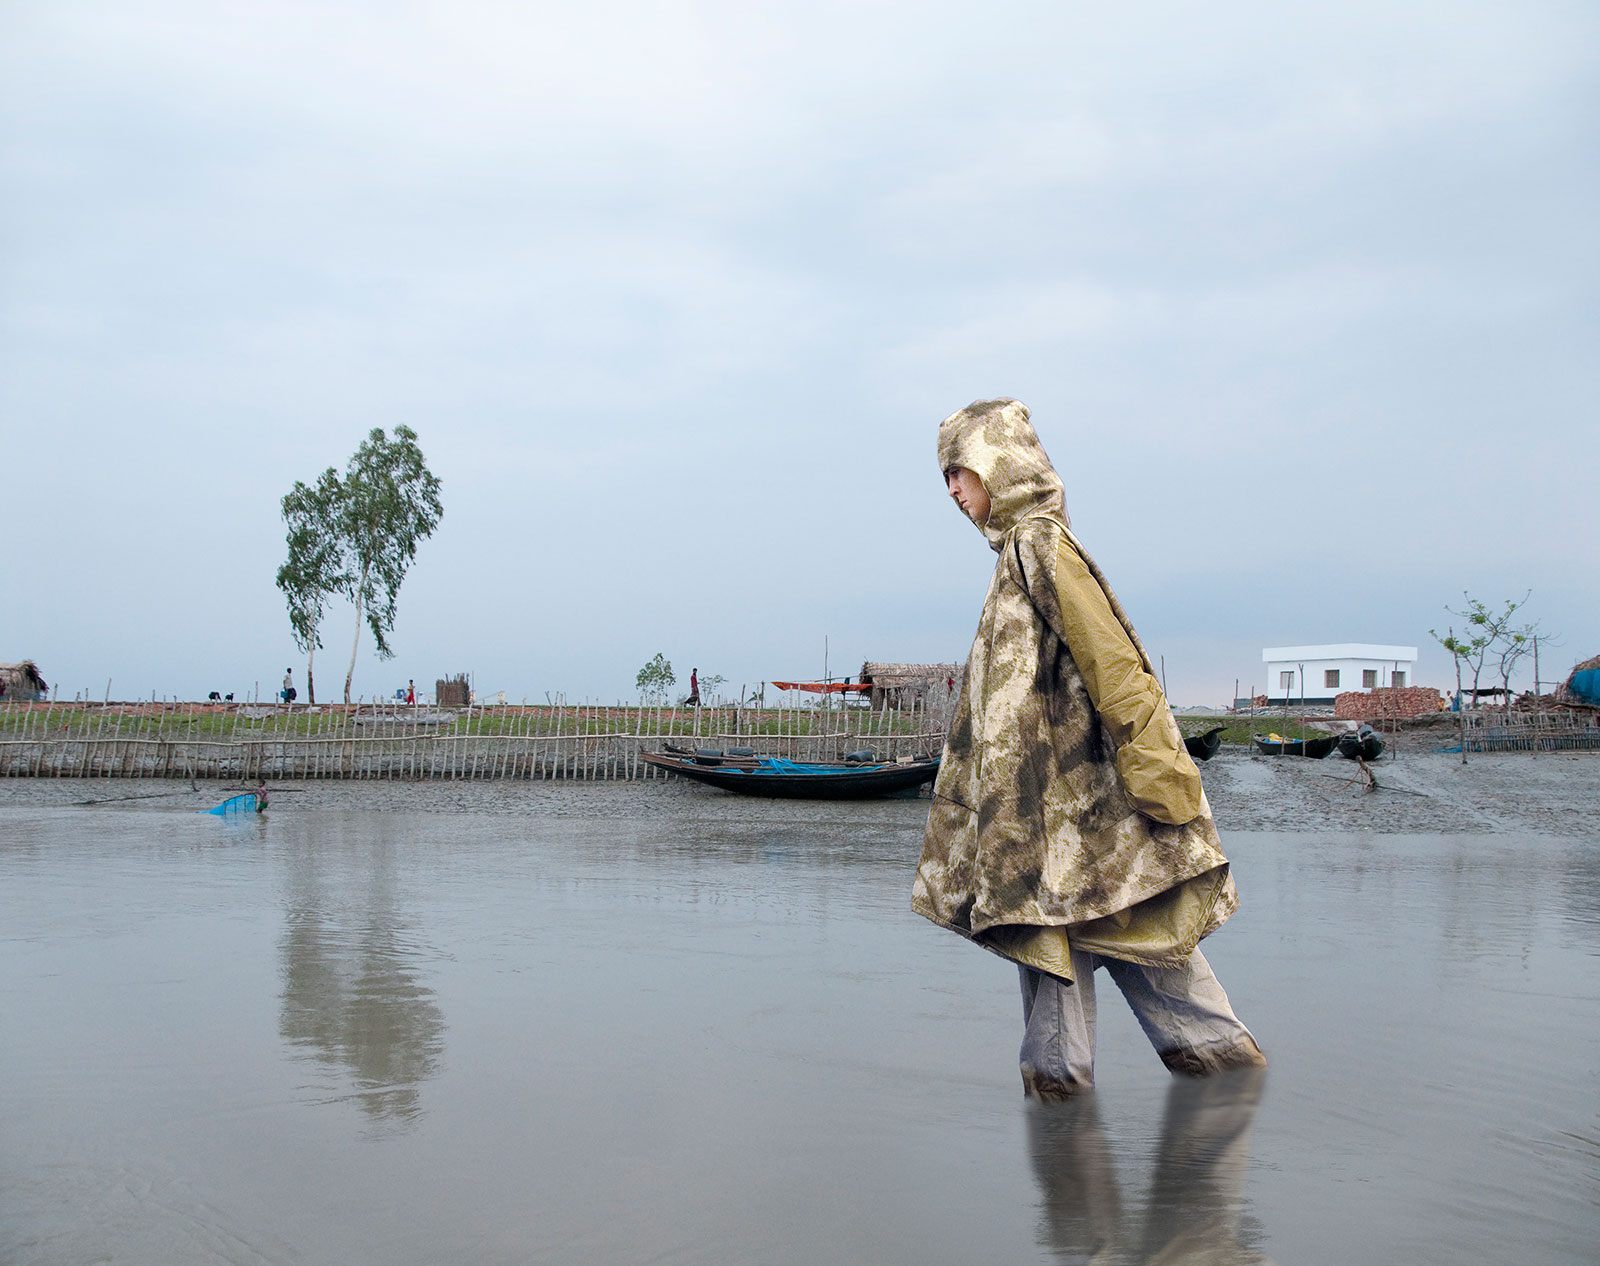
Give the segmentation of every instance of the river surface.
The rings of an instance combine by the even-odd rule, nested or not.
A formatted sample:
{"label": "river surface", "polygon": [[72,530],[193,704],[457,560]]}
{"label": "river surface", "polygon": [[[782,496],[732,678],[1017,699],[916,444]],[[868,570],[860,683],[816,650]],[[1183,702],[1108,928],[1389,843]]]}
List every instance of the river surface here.
{"label": "river surface", "polygon": [[909,913],[908,898],[927,801],[814,806],[734,802],[714,791],[619,795],[603,786],[542,793],[547,809],[497,815],[302,808],[284,795],[265,816],[227,819],[140,805],[0,808],[0,1262],[29,1263],[753,1263],[1194,1262],[1594,1263],[1600,1256],[1600,853],[1595,838],[1229,833],[1243,908],[1205,949],[1273,1064],[1266,1075],[1174,1082],[1103,975],[1097,1092],[1045,1110],[1022,1099],[1016,1065],[1021,1003],[1012,967]]}

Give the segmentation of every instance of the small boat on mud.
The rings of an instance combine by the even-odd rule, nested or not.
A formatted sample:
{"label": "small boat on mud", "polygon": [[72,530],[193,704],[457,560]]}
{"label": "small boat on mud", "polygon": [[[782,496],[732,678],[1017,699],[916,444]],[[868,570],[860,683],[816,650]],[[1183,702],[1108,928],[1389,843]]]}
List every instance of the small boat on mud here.
{"label": "small boat on mud", "polygon": [[1363,724],[1355,733],[1348,733],[1337,736],[1337,750],[1340,756],[1351,760],[1376,761],[1384,749],[1384,741],[1371,726]]}
{"label": "small boat on mud", "polygon": [[912,792],[938,775],[939,757],[923,757],[890,762],[872,761],[870,753],[852,753],[858,759],[837,763],[798,762],[779,757],[757,755],[750,749],[678,749],[670,747],[666,753],[641,752],[642,759],[651,766],[731,792],[777,798],[834,799],[864,799]]}
{"label": "small boat on mud", "polygon": [[1299,740],[1289,740],[1275,734],[1269,735],[1254,734],[1253,738],[1257,749],[1261,754],[1272,756],[1293,756],[1319,760],[1327,757],[1336,749],[1338,736],[1331,735]]}
{"label": "small boat on mud", "polygon": [[1199,761],[1207,761],[1215,756],[1221,745],[1221,736],[1226,726],[1217,726],[1200,735],[1185,737],[1184,742],[1185,747],[1191,757]]}

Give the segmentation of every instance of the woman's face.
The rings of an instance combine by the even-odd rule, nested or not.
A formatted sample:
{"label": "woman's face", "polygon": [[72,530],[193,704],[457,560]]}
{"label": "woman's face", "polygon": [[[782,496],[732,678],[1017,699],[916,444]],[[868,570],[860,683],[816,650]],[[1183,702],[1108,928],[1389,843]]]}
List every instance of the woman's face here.
{"label": "woman's face", "polygon": [[980,527],[986,523],[991,510],[990,499],[978,475],[970,469],[963,467],[953,467],[946,472],[947,489],[951,497],[968,517]]}

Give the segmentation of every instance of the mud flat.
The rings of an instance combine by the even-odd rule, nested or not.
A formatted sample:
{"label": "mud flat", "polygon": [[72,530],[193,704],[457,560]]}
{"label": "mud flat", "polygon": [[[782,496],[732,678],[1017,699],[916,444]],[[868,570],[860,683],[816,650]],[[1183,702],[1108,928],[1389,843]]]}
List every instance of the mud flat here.
{"label": "mud flat", "polygon": [[[1458,755],[1402,751],[1373,765],[1377,786],[1368,790],[1356,765],[1337,758],[1320,761],[1265,757],[1240,748],[1225,748],[1201,769],[1208,797],[1222,831],[1432,833],[1535,833],[1566,835],[1592,833],[1600,816],[1600,752],[1474,755],[1464,767]],[[288,781],[270,784],[274,812],[333,809],[407,813],[511,815],[564,818],[639,818],[661,810],[695,819],[749,822],[838,821],[838,807],[740,797],[682,782],[562,782],[425,780],[365,782]],[[183,810],[206,808],[254,784],[176,780],[0,779],[0,806],[119,806]],[[919,812],[917,799],[857,803],[852,821],[901,821]]]}
{"label": "mud flat", "polygon": [[1387,833],[1507,833],[1592,834],[1600,817],[1600,752],[1472,755],[1464,766],[1458,754],[1403,752],[1372,765],[1377,787],[1367,790],[1357,765],[1336,757],[1321,761],[1267,757],[1226,748],[1206,766],[1203,775],[1208,796],[1221,829],[1287,832],[1368,831]]}

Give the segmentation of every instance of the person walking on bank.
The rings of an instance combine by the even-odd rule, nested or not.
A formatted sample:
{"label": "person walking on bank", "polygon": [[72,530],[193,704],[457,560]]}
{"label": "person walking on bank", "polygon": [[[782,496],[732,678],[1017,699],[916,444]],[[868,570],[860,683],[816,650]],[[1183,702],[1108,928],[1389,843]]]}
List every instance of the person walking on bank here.
{"label": "person walking on bank", "polygon": [[691,673],[689,693],[686,701],[688,706],[699,707],[701,703],[698,684],[697,668],[693,668]]}
{"label": "person walking on bank", "polygon": [[912,897],[913,910],[1019,965],[1025,1030],[1019,1060],[1025,1094],[1049,1101],[1082,1092],[1094,1085],[1095,969],[1105,967],[1168,1069],[1192,1075],[1266,1063],[1257,1042],[1236,1016],[1197,944],[1237,909],[1235,886],[1195,767],[1135,632],[1105,579],[1070,531],[1062,485],[1019,401],[978,401],[940,423],[937,454],[949,494],[1000,554],[963,679],[937,781]]}
{"label": "person walking on bank", "polygon": [[280,696],[283,702],[288,703],[293,701],[297,695],[292,679],[292,669],[287,669],[283,681]]}

